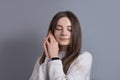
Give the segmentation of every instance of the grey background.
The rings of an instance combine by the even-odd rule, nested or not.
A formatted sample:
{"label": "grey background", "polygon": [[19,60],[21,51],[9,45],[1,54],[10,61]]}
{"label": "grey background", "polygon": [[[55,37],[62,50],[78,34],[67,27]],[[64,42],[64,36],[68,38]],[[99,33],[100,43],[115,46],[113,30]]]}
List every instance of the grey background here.
{"label": "grey background", "polygon": [[118,0],[0,0],[0,80],[28,80],[32,72],[35,62],[40,54],[42,53],[42,45],[43,37],[46,36],[47,31],[49,23],[53,16],[55,14],[59,11],[64,10],[70,10],[74,12],[77,16],[79,19],[81,23],[83,35],[83,50],[86,50],[90,52],[93,56],[93,64],[92,69],[91,80],[120,80],[120,60],[119,56],[120,56],[119,52],[120,48],[119,46],[120,36],[119,37],[120,31],[119,33],[120,27],[120,9],[119,11],[120,5],[119,6],[120,1]]}

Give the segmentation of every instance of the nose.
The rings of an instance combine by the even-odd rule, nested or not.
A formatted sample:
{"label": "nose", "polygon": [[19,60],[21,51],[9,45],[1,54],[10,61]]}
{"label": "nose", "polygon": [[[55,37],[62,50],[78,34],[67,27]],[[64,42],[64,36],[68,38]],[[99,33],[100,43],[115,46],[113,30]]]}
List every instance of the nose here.
{"label": "nose", "polygon": [[67,30],[63,29],[61,33],[62,36],[66,36],[67,34]]}

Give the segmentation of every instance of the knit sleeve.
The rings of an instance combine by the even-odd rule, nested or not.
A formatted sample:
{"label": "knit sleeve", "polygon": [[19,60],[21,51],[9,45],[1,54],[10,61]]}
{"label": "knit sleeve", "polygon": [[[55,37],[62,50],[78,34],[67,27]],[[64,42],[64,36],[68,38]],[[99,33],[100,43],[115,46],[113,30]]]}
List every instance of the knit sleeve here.
{"label": "knit sleeve", "polygon": [[38,80],[39,76],[38,78],[39,68],[40,65],[39,64],[40,57],[39,57],[36,62],[34,66],[34,68],[31,76],[29,80]]}
{"label": "knit sleeve", "polygon": [[62,62],[61,60],[57,60],[49,61],[48,64],[48,68],[49,80],[90,80],[90,73],[92,61],[92,56],[89,52],[85,52],[79,56],[72,64],[68,70],[67,74],[65,75],[63,71],[63,67]]}
{"label": "knit sleeve", "polygon": [[47,57],[45,58],[45,62],[40,65],[39,62],[39,61],[41,57],[39,57],[36,62],[31,76],[29,80],[45,80],[46,78],[46,73],[47,65],[46,67],[48,60],[49,62],[49,58]]}

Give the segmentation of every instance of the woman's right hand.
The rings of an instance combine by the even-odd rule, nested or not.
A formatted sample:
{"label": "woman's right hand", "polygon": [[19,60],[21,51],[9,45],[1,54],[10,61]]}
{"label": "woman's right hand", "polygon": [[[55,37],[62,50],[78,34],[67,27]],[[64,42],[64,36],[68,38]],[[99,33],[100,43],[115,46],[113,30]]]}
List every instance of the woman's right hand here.
{"label": "woman's right hand", "polygon": [[54,57],[58,57],[58,52],[59,50],[58,43],[51,32],[49,32],[48,36],[45,38],[44,43],[43,43],[46,57],[53,58]]}

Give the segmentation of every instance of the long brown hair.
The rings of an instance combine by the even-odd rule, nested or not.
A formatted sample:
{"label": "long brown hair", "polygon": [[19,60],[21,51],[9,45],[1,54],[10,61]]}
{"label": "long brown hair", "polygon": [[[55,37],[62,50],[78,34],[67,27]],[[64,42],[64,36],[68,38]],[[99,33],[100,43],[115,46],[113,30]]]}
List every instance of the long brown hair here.
{"label": "long brown hair", "polygon": [[[70,11],[63,11],[59,12],[55,15],[51,21],[50,25],[49,26],[48,33],[50,30],[53,35],[58,21],[58,20],[63,17],[68,17],[71,22],[71,29],[72,27],[71,36],[71,41],[68,49],[66,53],[66,55],[62,60],[64,73],[66,74],[72,62],[81,54],[82,42],[82,36],[81,32],[82,34],[81,30],[80,23],[76,16],[75,15],[75,14]],[[44,62],[45,58],[45,54],[43,51],[43,54],[40,60],[40,64],[42,64]]]}

